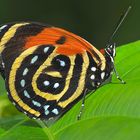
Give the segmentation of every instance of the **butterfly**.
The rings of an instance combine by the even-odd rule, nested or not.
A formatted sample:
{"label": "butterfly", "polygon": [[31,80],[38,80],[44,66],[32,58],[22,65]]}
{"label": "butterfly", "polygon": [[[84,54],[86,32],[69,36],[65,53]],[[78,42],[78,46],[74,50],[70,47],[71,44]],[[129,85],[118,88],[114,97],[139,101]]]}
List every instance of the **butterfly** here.
{"label": "butterfly", "polygon": [[[47,120],[55,118],[59,118],[62,116],[70,109],[81,99],[83,99],[82,108],[84,105],[84,101],[85,97],[90,91],[94,91],[106,82],[112,75],[113,69],[117,77],[123,84],[124,82],[119,76],[115,69],[114,62],[114,58],[116,54],[116,49],[114,43],[109,43],[106,48],[100,51],[88,42],[82,38],[70,32],[63,29],[51,26],[33,22],[20,22],[18,23],[12,23],[6,24],[0,27],[0,71],[2,76],[5,81],[6,88],[10,101],[14,104],[17,109],[25,114],[31,118],[34,118],[43,120]],[[81,109],[79,116],[81,116],[82,111]]]}

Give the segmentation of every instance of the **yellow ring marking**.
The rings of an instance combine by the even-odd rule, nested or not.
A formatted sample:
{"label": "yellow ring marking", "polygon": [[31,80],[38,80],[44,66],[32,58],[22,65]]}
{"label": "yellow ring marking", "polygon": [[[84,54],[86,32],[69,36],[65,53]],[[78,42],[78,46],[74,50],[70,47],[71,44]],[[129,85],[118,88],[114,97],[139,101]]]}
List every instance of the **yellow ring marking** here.
{"label": "yellow ring marking", "polygon": [[[62,107],[63,108],[64,108],[69,104],[79,97],[83,91],[85,86],[85,83],[86,75],[89,64],[89,59],[86,52],[81,56],[83,56],[83,60],[84,60],[82,68],[82,70],[79,81],[78,86],[76,90],[71,97],[70,97],[66,100],[62,102],[59,102],[58,105]],[[82,82],[83,80],[84,82]]]}
{"label": "yellow ring marking", "polygon": [[54,71],[50,71],[52,72],[44,72],[48,75],[54,77],[62,78],[62,76],[60,72]]}
{"label": "yellow ring marking", "polygon": [[0,43],[0,53],[2,53],[3,49],[4,51],[5,45],[15,34],[18,28],[24,25],[30,24],[28,23],[19,23],[21,24],[16,24],[14,25],[10,28],[9,29],[4,35],[1,40]]}
{"label": "yellow ring marking", "polygon": [[[51,64],[51,62],[55,55],[56,56],[59,54],[56,54],[56,48],[52,54],[51,52],[51,54],[46,61],[42,64],[34,75],[32,81],[32,86],[35,93],[43,98],[45,98],[47,100],[56,100],[58,101],[65,93],[68,89],[69,88],[70,80],[71,80],[73,71],[74,65],[71,65],[70,69],[69,70],[68,74],[66,78],[65,86],[63,90],[63,91],[58,94],[54,95],[52,93],[48,93],[40,91],[37,86],[37,82],[36,82],[38,77],[46,67],[46,66],[50,66]],[[70,60],[70,64],[74,64],[75,60],[75,55],[71,56],[69,56]]]}
{"label": "yellow ring marking", "polygon": [[9,88],[11,95],[14,100],[15,101],[16,101],[18,105],[22,107],[24,110],[28,111],[32,114],[35,114],[36,116],[40,116],[40,112],[37,111],[31,108],[20,99],[16,91],[15,83],[16,73],[18,69],[19,68],[20,68],[22,62],[26,57],[34,52],[38,47],[39,46],[36,46],[32,47],[24,51],[20,56],[16,58],[12,66],[9,77],[9,82],[8,80],[9,84]]}

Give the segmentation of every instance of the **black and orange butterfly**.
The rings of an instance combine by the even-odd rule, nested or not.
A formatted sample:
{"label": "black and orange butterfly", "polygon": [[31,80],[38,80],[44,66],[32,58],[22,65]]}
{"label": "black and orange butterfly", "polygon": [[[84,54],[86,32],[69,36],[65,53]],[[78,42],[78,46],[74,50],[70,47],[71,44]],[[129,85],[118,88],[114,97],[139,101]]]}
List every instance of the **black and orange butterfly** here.
{"label": "black and orange butterfly", "polygon": [[[46,119],[48,120],[52,118],[60,117],[64,114],[75,104],[83,97],[82,109],[84,105],[84,101],[86,94],[90,91],[94,91],[102,85],[111,77],[113,69],[114,69],[118,79],[119,79],[124,83],[124,81],[120,79],[115,69],[114,64],[115,51],[115,47],[114,43],[109,43],[105,49],[101,52],[88,42],[82,38],[74,34],[62,29],[47,25],[40,24],[36,23],[23,22],[19,23],[12,23],[4,25],[0,27],[0,70],[1,74],[5,81],[6,89],[8,93],[8,96],[11,101],[16,107],[17,109],[26,114],[32,118],[37,118],[42,120]],[[129,8],[119,23],[123,21],[130,8]],[[81,109],[79,116],[80,117],[82,111]],[[120,25],[118,23],[117,30]]]}

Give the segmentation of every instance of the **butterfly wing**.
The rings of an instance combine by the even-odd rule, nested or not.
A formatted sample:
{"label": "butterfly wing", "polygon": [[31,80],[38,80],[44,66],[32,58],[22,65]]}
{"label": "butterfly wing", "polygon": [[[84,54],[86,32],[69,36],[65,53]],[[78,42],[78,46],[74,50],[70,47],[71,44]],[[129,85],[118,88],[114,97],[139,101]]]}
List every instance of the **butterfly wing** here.
{"label": "butterfly wing", "polygon": [[9,98],[18,109],[26,114],[30,117],[38,118],[43,119],[47,119],[54,118],[63,114],[77,102],[82,97],[84,92],[86,88],[87,72],[91,65],[90,59],[92,58],[94,61],[96,66],[99,65],[103,70],[105,66],[104,58],[100,52],[90,44],[83,39],[71,33],[61,29],[53,27],[32,23],[19,23],[19,24],[8,25],[6,32],[2,35],[0,45],[1,46],[0,50],[2,58],[4,65],[6,86],[8,93]]}

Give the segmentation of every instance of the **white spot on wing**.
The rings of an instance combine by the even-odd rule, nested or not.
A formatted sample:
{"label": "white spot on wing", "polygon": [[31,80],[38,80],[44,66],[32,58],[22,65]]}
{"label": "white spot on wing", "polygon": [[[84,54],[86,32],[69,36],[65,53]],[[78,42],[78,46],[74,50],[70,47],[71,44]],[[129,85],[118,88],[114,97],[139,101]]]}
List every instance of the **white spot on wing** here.
{"label": "white spot on wing", "polygon": [[56,59],[60,62],[60,66],[64,67],[66,65],[65,61],[63,61],[59,59]]}
{"label": "white spot on wing", "polygon": [[45,47],[44,49],[44,53],[47,53],[49,49],[49,47]]}
{"label": "white spot on wing", "polygon": [[53,87],[56,88],[60,87],[59,86],[59,83],[55,83]]}
{"label": "white spot on wing", "polygon": [[37,55],[35,56],[31,59],[31,64],[33,64],[37,61],[38,57]]}
{"label": "white spot on wing", "polygon": [[106,72],[102,72],[101,75],[101,79],[104,79],[105,73]]}
{"label": "white spot on wing", "polygon": [[49,110],[48,109],[50,105],[45,105],[44,107],[45,113],[45,115],[48,115],[49,114]]}
{"label": "white spot on wing", "polygon": [[32,102],[35,106],[40,107],[42,105],[38,102],[33,100]]}
{"label": "white spot on wing", "polygon": [[23,78],[20,82],[20,84],[23,88],[25,85],[25,80]]}
{"label": "white spot on wing", "polygon": [[94,71],[92,72],[96,71],[96,67],[91,67],[91,71]]}
{"label": "white spot on wing", "polygon": [[29,71],[28,68],[25,68],[23,72],[23,76],[25,76],[28,72]]}
{"label": "white spot on wing", "polygon": [[47,109],[45,112],[45,115],[48,115],[49,113],[49,111]]}
{"label": "white spot on wing", "polygon": [[45,105],[44,108],[44,110],[46,110],[51,106],[49,105]]}
{"label": "white spot on wing", "polygon": [[57,115],[59,114],[57,113],[59,113],[57,109],[56,108],[52,110],[53,113]]}
{"label": "white spot on wing", "polygon": [[47,86],[51,83],[49,81],[45,81],[42,83],[46,86]]}
{"label": "white spot on wing", "polygon": [[90,78],[92,80],[96,79],[95,78],[95,75],[92,74]]}
{"label": "white spot on wing", "polygon": [[24,95],[25,97],[30,98],[30,96],[26,90],[24,90]]}

